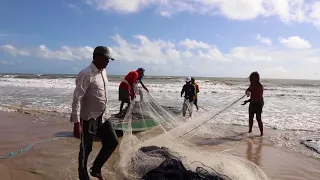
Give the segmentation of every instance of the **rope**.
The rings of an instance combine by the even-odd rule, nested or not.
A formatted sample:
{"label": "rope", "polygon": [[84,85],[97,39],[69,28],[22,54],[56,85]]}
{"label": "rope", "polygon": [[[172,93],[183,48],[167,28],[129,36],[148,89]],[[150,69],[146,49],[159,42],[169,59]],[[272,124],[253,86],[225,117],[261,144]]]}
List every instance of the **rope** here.
{"label": "rope", "polygon": [[187,134],[198,128],[204,124],[218,115],[229,108],[230,107],[239,101],[247,95],[243,95],[242,97],[235,101],[231,104],[214,115],[210,118],[194,128],[187,132],[181,135],[177,138],[174,140],[178,139]]}
{"label": "rope", "polygon": [[6,156],[0,156],[0,159],[7,159],[12,158],[16,156],[24,153],[32,149],[35,145],[43,143],[45,143],[53,141],[60,139],[59,137],[51,139],[50,139],[43,141],[31,144],[32,145],[29,145],[23,149],[20,150],[16,152],[11,152]]}

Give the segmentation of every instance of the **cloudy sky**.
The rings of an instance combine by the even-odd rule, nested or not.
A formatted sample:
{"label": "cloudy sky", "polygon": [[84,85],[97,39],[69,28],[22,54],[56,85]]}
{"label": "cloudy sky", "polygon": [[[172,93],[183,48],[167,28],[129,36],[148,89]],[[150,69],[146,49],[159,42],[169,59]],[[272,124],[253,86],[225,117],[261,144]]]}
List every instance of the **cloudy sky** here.
{"label": "cloudy sky", "polygon": [[91,62],[93,48],[98,45],[104,45],[111,48],[116,61],[109,64],[108,74],[124,74],[128,71],[140,67],[145,67],[147,75],[177,75],[229,77],[247,77],[250,72],[259,71],[262,77],[271,78],[285,78],[320,79],[320,1],[314,0],[168,0],[56,0],[52,1],[34,0],[23,1],[19,0],[0,1],[0,72],[29,73],[77,73]]}

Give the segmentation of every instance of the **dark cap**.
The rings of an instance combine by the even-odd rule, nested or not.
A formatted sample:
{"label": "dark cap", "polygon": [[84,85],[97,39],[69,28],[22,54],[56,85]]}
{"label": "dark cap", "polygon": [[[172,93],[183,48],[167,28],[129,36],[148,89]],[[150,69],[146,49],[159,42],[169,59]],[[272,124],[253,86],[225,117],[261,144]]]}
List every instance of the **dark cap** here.
{"label": "dark cap", "polygon": [[108,48],[104,46],[97,46],[94,50],[93,54],[102,55],[109,59],[114,60],[114,59],[111,55],[109,48]]}

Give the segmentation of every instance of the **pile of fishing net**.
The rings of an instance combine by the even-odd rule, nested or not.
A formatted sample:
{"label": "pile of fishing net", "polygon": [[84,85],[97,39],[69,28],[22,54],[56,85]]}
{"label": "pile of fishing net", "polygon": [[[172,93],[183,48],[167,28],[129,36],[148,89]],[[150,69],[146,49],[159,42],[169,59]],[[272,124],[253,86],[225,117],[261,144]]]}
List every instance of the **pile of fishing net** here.
{"label": "pile of fishing net", "polygon": [[[190,179],[197,180],[203,179],[212,180],[218,179],[223,180],[265,180],[269,179],[261,169],[253,163],[247,160],[222,152],[213,152],[202,148],[193,143],[190,137],[197,135],[197,130],[187,133],[198,125],[209,119],[207,115],[185,119],[168,110],[159,104],[151,95],[141,89],[139,94],[144,96],[141,98],[137,97],[138,101],[131,105],[123,121],[129,122],[129,126],[124,133],[119,148],[120,159],[115,166],[122,175],[129,179],[162,180],[186,180]],[[157,123],[157,126],[138,134],[134,134],[130,125],[133,121],[132,112],[139,112],[144,115],[139,116],[140,121],[150,121],[150,118]]]}

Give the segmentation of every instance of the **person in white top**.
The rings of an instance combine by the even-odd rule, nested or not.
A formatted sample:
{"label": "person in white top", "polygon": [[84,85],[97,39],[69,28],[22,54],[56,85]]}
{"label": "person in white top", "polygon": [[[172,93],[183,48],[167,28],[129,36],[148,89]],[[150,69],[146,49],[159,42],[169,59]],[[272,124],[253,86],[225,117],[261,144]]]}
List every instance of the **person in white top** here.
{"label": "person in white top", "polygon": [[90,179],[88,174],[87,165],[88,156],[92,150],[92,146],[95,135],[97,135],[101,138],[102,146],[101,150],[96,158],[90,171],[91,176],[96,177],[99,179],[103,179],[101,172],[101,168],[111,155],[117,146],[118,144],[118,139],[114,129],[112,123],[104,120],[103,116],[106,110],[106,106],[108,94],[107,87],[108,80],[107,77],[106,68],[110,60],[115,60],[110,54],[110,50],[106,47],[102,46],[98,46],[94,49],[93,56],[93,62],[79,73],[76,79],[76,87],[74,91],[72,106],[72,112],[69,120],[74,123],[74,136],[82,139],[80,146],[78,171],[80,180],[88,180]]}

